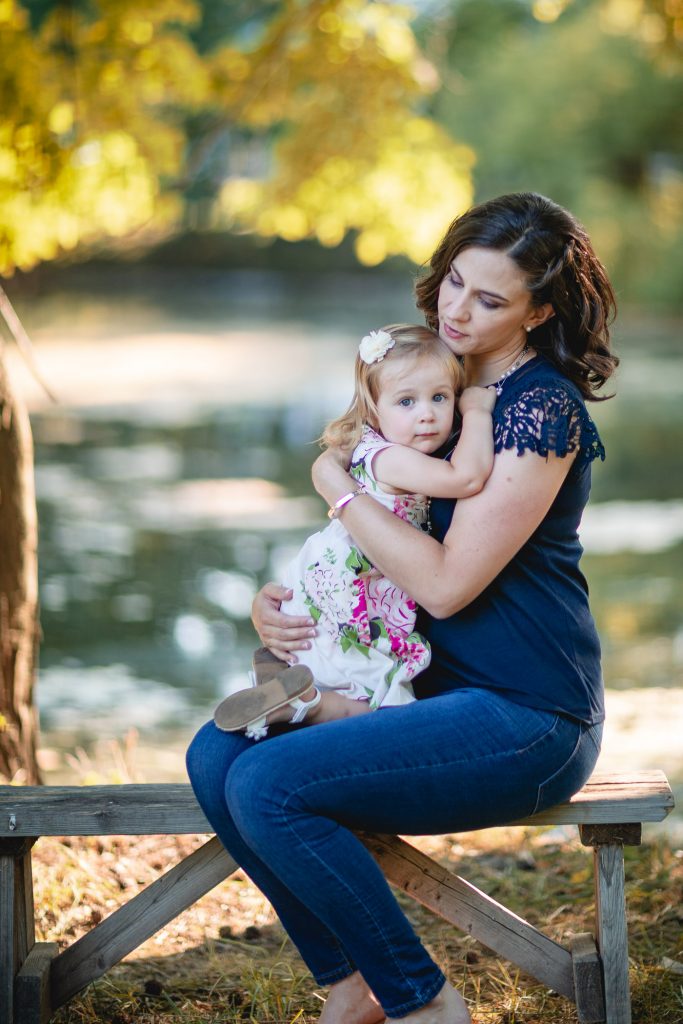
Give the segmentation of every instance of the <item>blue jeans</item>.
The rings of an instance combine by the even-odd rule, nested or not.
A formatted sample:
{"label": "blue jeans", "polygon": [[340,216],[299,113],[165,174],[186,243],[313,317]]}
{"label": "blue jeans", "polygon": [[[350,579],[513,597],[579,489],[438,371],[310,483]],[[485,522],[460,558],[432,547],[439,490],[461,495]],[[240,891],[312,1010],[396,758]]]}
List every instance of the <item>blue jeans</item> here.
{"label": "blue jeans", "polygon": [[567,799],[588,780],[599,752],[601,725],[590,727],[553,713],[524,707],[485,689],[461,689],[406,705],[332,723],[273,730],[268,739],[255,744],[239,733],[222,733],[211,722],[202,727],[189,748],[186,765],[197,799],[224,846],[267,897],[319,984],[329,985],[359,970],[389,1017],[403,1017],[430,1002],[444,985],[444,975],[428,955],[396,901],[380,869],[352,830],[421,835],[464,831],[509,822]]}

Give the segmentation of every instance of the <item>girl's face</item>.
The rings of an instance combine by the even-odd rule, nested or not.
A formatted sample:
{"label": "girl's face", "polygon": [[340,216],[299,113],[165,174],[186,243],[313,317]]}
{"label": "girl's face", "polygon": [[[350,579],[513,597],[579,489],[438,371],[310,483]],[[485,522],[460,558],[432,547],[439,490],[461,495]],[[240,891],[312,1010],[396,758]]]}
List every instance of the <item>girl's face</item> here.
{"label": "girl's face", "polygon": [[479,247],[471,247],[460,252],[454,257],[448,274],[441,284],[438,301],[439,335],[457,356],[503,356],[517,351],[524,342],[527,326],[536,327],[553,313],[550,305],[534,308],[524,276],[512,259],[503,252]]}
{"label": "girl's face", "polygon": [[378,398],[376,403],[379,419],[379,430],[383,437],[392,442],[410,447],[427,454],[433,453],[447,441],[452,431],[455,408],[455,392],[452,374],[439,358],[431,356],[399,356],[386,360],[380,369]]}

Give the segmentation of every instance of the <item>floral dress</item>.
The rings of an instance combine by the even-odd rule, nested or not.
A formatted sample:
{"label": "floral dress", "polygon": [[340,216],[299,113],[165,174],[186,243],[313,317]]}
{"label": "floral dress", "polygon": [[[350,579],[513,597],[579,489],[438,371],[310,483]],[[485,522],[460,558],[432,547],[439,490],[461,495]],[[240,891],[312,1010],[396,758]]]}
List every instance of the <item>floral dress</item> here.
{"label": "floral dress", "polygon": [[[407,594],[380,573],[359,549],[339,519],[334,519],[325,529],[309,537],[285,573],[283,584],[292,589],[294,597],[284,610],[291,615],[309,615],[316,621],[317,633],[310,650],[299,652],[299,661],[310,668],[320,689],[333,689],[352,699],[369,700],[372,709],[409,703],[414,699],[411,679],[429,665],[431,648],[423,636],[415,631],[416,604]],[[381,490],[372,470],[373,457],[391,444],[367,425],[352,457],[350,472],[364,491],[401,518],[420,529],[427,529],[429,504],[427,497],[411,494],[392,495]]]}

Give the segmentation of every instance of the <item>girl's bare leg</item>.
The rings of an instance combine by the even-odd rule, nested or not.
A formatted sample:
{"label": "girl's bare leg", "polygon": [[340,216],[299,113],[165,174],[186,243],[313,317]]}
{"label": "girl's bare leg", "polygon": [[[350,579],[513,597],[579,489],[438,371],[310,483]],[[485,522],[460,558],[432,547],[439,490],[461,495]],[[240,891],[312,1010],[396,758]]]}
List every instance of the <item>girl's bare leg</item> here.
{"label": "girl's bare leg", "polygon": [[308,714],[305,721],[310,724],[315,724],[347,718],[370,713],[369,701],[350,699],[335,691],[322,691],[321,700],[317,707]]}
{"label": "girl's bare leg", "polygon": [[385,1015],[373,994],[358,971],[331,986],[318,1024],[378,1024],[385,1021]]}
{"label": "girl's bare leg", "polygon": [[[304,724],[309,725],[332,721],[369,713],[370,709],[368,701],[352,700],[335,691],[324,690],[321,694],[321,699],[318,705],[307,713]],[[268,724],[287,722],[292,718],[292,708],[287,705],[274,711],[268,713],[267,718]],[[315,688],[312,687],[301,695],[301,701],[311,701],[315,694]]]}

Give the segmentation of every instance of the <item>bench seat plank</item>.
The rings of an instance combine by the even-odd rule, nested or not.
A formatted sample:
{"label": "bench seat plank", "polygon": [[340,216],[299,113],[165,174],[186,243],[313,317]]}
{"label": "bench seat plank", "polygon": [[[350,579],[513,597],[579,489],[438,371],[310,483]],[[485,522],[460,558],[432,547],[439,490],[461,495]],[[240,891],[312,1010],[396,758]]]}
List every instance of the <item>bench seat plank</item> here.
{"label": "bench seat plank", "polygon": [[666,776],[660,769],[625,773],[595,773],[583,788],[568,801],[513,824],[621,824],[663,821],[674,806],[674,798]]}
{"label": "bench seat plank", "polygon": [[[189,784],[127,784],[94,786],[0,787],[0,836],[55,836],[189,834],[213,833],[212,828],[199,807]],[[9,825],[13,817],[14,829]]]}
{"label": "bench seat plank", "polygon": [[[190,785],[165,783],[100,786],[32,787],[0,786],[0,837],[42,836],[135,835],[212,833],[212,829],[198,805]],[[673,796],[665,775],[660,771],[642,771],[627,773],[597,774],[569,801],[530,817],[515,821],[514,825],[630,823],[662,821],[673,807]]]}

